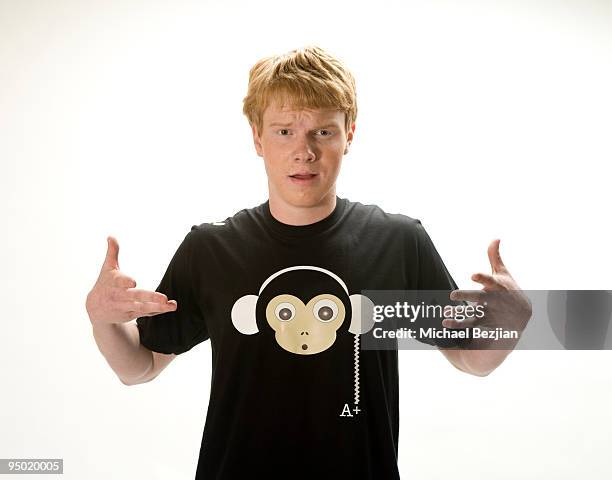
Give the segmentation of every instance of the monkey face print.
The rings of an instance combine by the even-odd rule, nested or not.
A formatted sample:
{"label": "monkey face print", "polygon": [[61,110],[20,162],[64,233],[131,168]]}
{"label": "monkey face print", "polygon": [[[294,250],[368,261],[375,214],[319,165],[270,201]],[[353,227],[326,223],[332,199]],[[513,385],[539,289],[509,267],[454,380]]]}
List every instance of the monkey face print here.
{"label": "monkey face print", "polygon": [[345,330],[356,335],[369,331],[373,325],[373,304],[367,297],[357,294],[350,295],[345,283],[331,271],[316,266],[294,266],[279,271],[271,276],[262,284],[258,295],[246,295],[235,301],[231,315],[233,324],[240,333],[248,335],[259,333],[261,328],[271,328],[275,333],[274,337],[278,345],[287,352],[300,355],[313,355],[324,351],[333,346],[339,332]]}
{"label": "monkey face print", "polygon": [[289,352],[301,354],[315,354],[327,349],[333,344],[336,338],[336,332],[344,321],[346,312],[344,302],[334,295],[330,294],[317,295],[304,305],[303,300],[293,295],[281,294],[272,299],[267,305],[265,315],[268,323],[276,333],[275,338],[279,345]]}

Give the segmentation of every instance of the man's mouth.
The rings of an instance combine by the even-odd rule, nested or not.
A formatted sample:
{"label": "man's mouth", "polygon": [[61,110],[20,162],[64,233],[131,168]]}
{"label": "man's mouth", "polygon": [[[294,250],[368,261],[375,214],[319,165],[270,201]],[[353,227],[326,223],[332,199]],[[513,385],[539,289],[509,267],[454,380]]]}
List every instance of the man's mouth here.
{"label": "man's mouth", "polygon": [[294,174],[289,176],[293,181],[302,183],[303,182],[307,182],[313,180],[317,175],[318,174],[310,173],[297,173],[299,174]]}

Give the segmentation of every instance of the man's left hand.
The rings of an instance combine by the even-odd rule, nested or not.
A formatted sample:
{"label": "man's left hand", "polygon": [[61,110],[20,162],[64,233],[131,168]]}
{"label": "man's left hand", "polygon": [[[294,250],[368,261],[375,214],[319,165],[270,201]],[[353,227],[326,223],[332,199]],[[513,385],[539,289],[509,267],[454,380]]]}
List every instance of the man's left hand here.
{"label": "man's left hand", "polygon": [[[482,290],[454,290],[449,297],[453,300],[462,300],[475,303],[484,306],[484,315],[480,316],[476,315],[460,320],[453,318],[445,318],[442,323],[442,327],[451,328],[477,327],[483,330],[493,330],[499,328],[510,331],[517,331],[519,336],[525,328],[532,314],[531,302],[522,291],[502,261],[499,250],[500,239],[492,240],[488,248],[488,255],[492,271],[492,274],[482,273],[476,273],[471,276],[472,280],[483,285]],[[482,348],[513,348],[519,340],[509,341],[500,341],[494,342],[478,342],[472,343]],[[456,313],[453,317],[459,317]]]}

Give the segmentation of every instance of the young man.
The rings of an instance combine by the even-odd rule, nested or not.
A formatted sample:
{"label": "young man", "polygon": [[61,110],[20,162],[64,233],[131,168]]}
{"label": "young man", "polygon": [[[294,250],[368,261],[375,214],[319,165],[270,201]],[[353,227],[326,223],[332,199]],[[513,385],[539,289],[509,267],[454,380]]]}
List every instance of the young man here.
{"label": "young man", "polygon": [[[343,156],[347,154],[354,135],[357,110],[354,78],[342,63],[318,47],[309,47],[261,60],[251,69],[244,111],[250,123],[256,152],[263,158],[268,178],[269,200],[256,207],[243,210],[221,222],[194,224],[175,253],[156,292],[136,289],[136,282],[119,270],[117,240],[108,236],[108,252],[98,280],[86,302],[98,348],[124,384],[133,385],[153,380],[175,357],[209,338],[212,344],[212,384],[197,473],[201,479],[285,478],[398,479],[397,456],[399,426],[398,367],[397,350],[360,350],[359,339],[368,326],[360,314],[363,290],[456,290],[456,286],[419,220],[398,214],[388,214],[376,207],[337,197],[336,184]],[[509,351],[485,351],[444,348],[440,349],[457,368],[474,375],[486,375],[502,362]],[[472,277],[490,289],[518,288],[499,257],[497,241],[488,249],[493,272]],[[470,299],[468,293],[459,292],[458,298]],[[450,320],[444,326],[459,327]]]}

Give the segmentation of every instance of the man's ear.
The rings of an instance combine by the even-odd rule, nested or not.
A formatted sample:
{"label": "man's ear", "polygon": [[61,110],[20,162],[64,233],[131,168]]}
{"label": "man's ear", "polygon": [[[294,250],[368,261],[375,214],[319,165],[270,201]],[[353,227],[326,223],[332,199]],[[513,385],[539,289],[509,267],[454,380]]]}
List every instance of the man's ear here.
{"label": "man's ear", "polygon": [[251,124],[251,128],[252,132],[254,145],[258,156],[263,157],[263,149],[261,144],[261,140],[257,130],[257,128],[255,124]]}
{"label": "man's ear", "polygon": [[347,143],[345,147],[344,153],[345,155],[348,153],[350,145],[353,139],[355,127],[355,122],[353,122],[348,132],[347,133]]}

